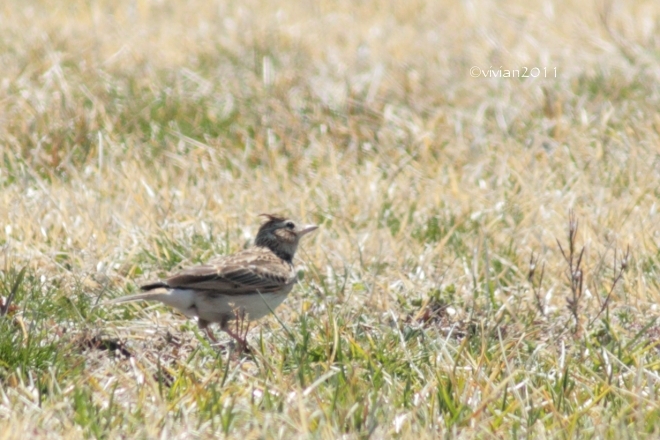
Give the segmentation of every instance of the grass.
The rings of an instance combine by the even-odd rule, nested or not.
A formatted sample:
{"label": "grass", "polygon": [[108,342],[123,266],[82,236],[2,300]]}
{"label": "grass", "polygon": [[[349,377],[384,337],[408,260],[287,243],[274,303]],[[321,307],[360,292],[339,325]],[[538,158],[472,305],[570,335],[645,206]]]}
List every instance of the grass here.
{"label": "grass", "polygon": [[[660,244],[658,240],[659,40],[660,8],[653,2],[496,2],[319,2],[315,3],[195,1],[70,1],[55,7],[44,2],[7,0],[1,9],[4,19],[0,35],[0,411],[0,439],[37,438],[656,438],[660,431],[660,309]],[[264,318],[248,333],[254,356],[241,356],[212,347],[192,322],[159,305],[130,304],[108,309],[103,300],[136,291],[137,284],[244,247],[254,238],[261,212],[283,212],[322,226],[302,243],[298,261],[302,279],[275,317]],[[548,74],[535,78],[471,77],[473,65],[484,71],[547,67]]]}

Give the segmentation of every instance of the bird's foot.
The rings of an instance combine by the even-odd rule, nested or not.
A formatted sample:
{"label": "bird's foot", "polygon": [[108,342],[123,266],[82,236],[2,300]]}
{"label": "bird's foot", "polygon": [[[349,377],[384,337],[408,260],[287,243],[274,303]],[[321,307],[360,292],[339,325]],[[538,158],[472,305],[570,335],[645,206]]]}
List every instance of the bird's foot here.
{"label": "bird's foot", "polygon": [[240,354],[241,353],[248,353],[246,354],[252,353],[252,350],[247,342],[245,338],[238,334],[227,328],[225,328],[224,331],[235,340],[238,346]]}

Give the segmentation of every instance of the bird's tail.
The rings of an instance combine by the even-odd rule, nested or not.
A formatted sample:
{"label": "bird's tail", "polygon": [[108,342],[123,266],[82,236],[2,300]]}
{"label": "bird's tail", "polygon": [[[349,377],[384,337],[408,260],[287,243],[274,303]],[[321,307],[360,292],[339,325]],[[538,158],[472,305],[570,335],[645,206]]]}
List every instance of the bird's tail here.
{"label": "bird's tail", "polygon": [[146,293],[130,295],[117,298],[110,300],[104,303],[105,305],[109,305],[142,300],[167,302],[166,298],[169,294],[162,290],[170,287],[164,282],[155,282],[147,285],[140,286],[140,289]]}
{"label": "bird's tail", "polygon": [[147,286],[142,286],[143,290],[151,290],[144,293],[132,295],[116,298],[102,304],[105,305],[114,305],[122,303],[142,300],[151,301],[158,301],[174,308],[189,316],[195,316],[196,311],[195,304],[195,292],[191,290],[171,288],[165,289],[166,285],[151,285]]}
{"label": "bird's tail", "polygon": [[111,305],[123,303],[143,300],[150,301],[157,301],[166,302],[165,298],[169,296],[169,293],[162,292],[148,292],[144,293],[125,296],[117,298],[102,303],[106,305]]}

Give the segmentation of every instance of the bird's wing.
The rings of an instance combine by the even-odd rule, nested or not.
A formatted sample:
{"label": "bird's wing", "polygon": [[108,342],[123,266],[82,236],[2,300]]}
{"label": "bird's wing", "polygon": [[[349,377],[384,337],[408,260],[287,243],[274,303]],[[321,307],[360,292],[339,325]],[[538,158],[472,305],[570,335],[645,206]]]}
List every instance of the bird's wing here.
{"label": "bird's wing", "polygon": [[245,293],[267,293],[277,291],[296,282],[296,276],[292,265],[282,260],[271,252],[261,250],[257,248],[252,248],[240,253],[216,259],[206,264],[187,269],[171,277],[167,281],[169,287],[184,289],[195,289],[231,295]]}

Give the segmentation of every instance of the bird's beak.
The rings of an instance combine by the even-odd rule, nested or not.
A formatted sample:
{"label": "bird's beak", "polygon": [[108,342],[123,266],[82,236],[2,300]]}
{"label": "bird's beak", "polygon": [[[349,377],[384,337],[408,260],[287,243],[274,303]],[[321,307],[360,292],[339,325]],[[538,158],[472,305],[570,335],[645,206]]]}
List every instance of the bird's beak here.
{"label": "bird's beak", "polygon": [[307,225],[303,226],[298,234],[301,237],[311,232],[312,232],[318,228],[318,227],[319,226],[311,224],[313,225]]}

